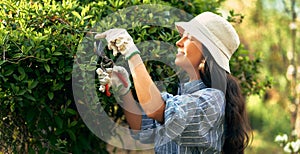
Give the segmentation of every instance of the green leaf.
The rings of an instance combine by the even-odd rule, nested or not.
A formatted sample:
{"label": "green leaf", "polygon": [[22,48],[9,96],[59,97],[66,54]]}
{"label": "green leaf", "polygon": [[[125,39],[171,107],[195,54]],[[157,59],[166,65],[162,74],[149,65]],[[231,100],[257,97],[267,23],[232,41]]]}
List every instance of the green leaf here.
{"label": "green leaf", "polygon": [[72,123],[71,121],[70,127],[76,126],[75,125],[79,122],[77,121],[73,121]]}
{"label": "green leaf", "polygon": [[98,56],[96,55],[94,55],[91,57],[90,64],[97,62],[97,60]]}
{"label": "green leaf", "polygon": [[5,76],[9,76],[15,71],[13,69],[8,69],[6,72],[5,71],[3,75]]}
{"label": "green leaf", "polygon": [[54,52],[53,55],[55,56],[57,56],[64,55],[60,52]]}
{"label": "green leaf", "polygon": [[51,49],[52,52],[55,51],[55,46],[52,46]]}
{"label": "green leaf", "polygon": [[71,130],[67,130],[68,133],[70,137],[73,141],[76,141],[76,137],[73,131]]}
{"label": "green leaf", "polygon": [[20,82],[22,80],[26,77],[26,74],[23,68],[22,67],[18,67],[18,71],[21,75],[19,77]]}
{"label": "green leaf", "polygon": [[48,91],[48,97],[51,101],[53,99],[54,95],[54,93],[50,91]]}
{"label": "green leaf", "polygon": [[28,89],[32,89],[36,87],[38,83],[38,81],[28,81]]}
{"label": "green leaf", "polygon": [[87,71],[92,71],[96,70],[96,66],[94,66],[88,65],[86,68]]}
{"label": "green leaf", "polygon": [[36,99],[32,96],[29,94],[27,93],[23,96],[26,98],[34,102],[36,102]]}
{"label": "green leaf", "polygon": [[49,73],[50,71],[50,66],[46,63],[44,63],[44,67],[47,72]]}
{"label": "green leaf", "polygon": [[91,15],[87,15],[89,16],[86,16],[82,19],[84,20],[94,17]]}
{"label": "green leaf", "polygon": [[17,59],[23,56],[23,53],[17,53],[13,55],[13,58]]}
{"label": "green leaf", "polygon": [[153,27],[151,28],[150,28],[148,32],[151,34],[156,33],[157,32],[157,28]]}
{"label": "green leaf", "polygon": [[59,129],[55,131],[55,135],[59,135],[63,133],[64,132],[66,131],[63,129]]}
{"label": "green leaf", "polygon": [[19,90],[16,94],[17,95],[23,95],[28,91],[24,89]]}
{"label": "green leaf", "polygon": [[70,108],[67,108],[67,112],[71,114],[72,115],[76,115],[78,113],[76,111]]}
{"label": "green leaf", "polygon": [[51,109],[50,110],[49,106],[45,106],[46,111],[48,112],[51,117],[53,117],[53,113]]}
{"label": "green leaf", "polygon": [[12,89],[15,93],[18,93],[19,89],[19,87],[12,83],[10,85]]}
{"label": "green leaf", "polygon": [[79,19],[81,20],[81,17],[79,13],[75,11],[70,12]]}
{"label": "green leaf", "polygon": [[58,128],[62,129],[63,125],[63,121],[60,117],[56,116],[55,115],[54,119],[58,127]]}
{"label": "green leaf", "polygon": [[13,74],[13,78],[18,81],[19,79],[19,77],[15,74]]}
{"label": "green leaf", "polygon": [[0,60],[0,66],[6,62],[5,60]]}

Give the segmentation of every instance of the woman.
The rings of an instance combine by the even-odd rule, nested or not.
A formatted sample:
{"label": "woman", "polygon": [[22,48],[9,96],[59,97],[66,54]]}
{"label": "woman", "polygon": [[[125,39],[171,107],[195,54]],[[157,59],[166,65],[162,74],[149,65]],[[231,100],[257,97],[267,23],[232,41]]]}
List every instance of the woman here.
{"label": "woman", "polygon": [[[125,115],[129,125],[133,131],[133,137],[141,141],[146,143],[153,140],[155,144],[155,153],[171,153],[242,153],[248,144],[249,140],[248,133],[250,129],[245,109],[245,101],[242,95],[238,82],[234,77],[230,75],[229,60],[238,47],[240,42],[237,34],[232,25],[223,18],[210,12],[204,12],[188,22],[179,22],[175,24],[182,38],[176,44],[178,48],[178,52],[175,60],[175,64],[183,69],[189,75],[189,81],[181,85],[178,95],[174,96],[165,92],[161,93],[155,85],[147,71],[139,54],[138,50],[127,31],[123,29],[112,29],[101,34],[97,34],[94,38],[101,38],[105,37],[109,43],[109,48],[124,55],[129,65],[139,102],[146,116],[142,116],[141,111],[133,102],[135,102],[128,87],[122,86],[120,79],[113,75],[113,87],[122,87],[119,94],[122,95],[125,109],[129,109],[132,111],[125,110]],[[124,68],[116,66],[113,71],[122,73],[129,84],[128,74]]]}

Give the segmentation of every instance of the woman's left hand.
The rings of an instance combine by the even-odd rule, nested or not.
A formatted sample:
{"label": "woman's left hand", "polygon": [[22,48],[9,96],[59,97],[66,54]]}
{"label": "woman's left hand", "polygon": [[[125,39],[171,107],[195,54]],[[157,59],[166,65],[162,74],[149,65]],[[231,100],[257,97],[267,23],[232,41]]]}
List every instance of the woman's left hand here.
{"label": "woman's left hand", "polygon": [[125,29],[120,29],[116,28],[118,29],[111,29],[102,33],[98,34],[95,35],[95,39],[99,39],[104,38],[107,40],[108,44],[108,48],[111,50],[113,50],[113,55],[116,56],[118,52],[119,52],[126,57],[124,58],[127,59],[137,52],[139,53],[139,51],[135,44],[134,43],[132,38]]}

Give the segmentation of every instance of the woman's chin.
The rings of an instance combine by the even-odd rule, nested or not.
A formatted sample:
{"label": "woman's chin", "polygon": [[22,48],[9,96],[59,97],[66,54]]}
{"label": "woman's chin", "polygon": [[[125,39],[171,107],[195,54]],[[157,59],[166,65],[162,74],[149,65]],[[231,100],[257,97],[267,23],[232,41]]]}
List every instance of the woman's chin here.
{"label": "woman's chin", "polygon": [[176,57],[175,62],[176,67],[177,66],[180,66],[180,62]]}
{"label": "woman's chin", "polygon": [[183,55],[176,55],[175,62],[176,65],[179,66],[183,66],[186,60],[185,56]]}
{"label": "woman's chin", "polygon": [[184,65],[182,61],[177,59],[175,59],[175,65],[181,68],[183,68]]}

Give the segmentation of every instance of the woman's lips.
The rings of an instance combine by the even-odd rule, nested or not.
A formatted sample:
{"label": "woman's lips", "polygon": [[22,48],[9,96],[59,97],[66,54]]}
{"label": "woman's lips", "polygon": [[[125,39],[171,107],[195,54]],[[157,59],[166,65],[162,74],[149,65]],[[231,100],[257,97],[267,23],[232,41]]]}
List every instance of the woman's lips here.
{"label": "woman's lips", "polygon": [[185,53],[183,51],[179,50],[178,51],[176,55],[177,56],[185,55]]}

